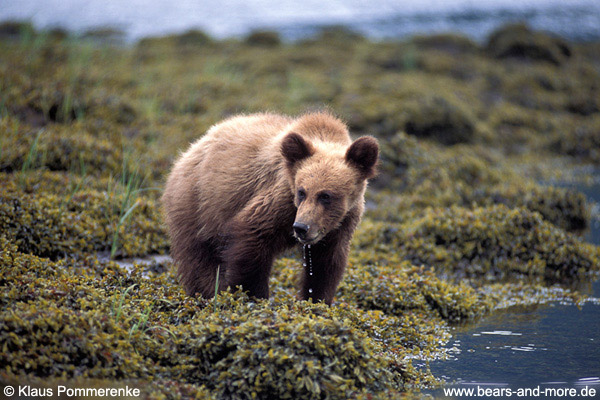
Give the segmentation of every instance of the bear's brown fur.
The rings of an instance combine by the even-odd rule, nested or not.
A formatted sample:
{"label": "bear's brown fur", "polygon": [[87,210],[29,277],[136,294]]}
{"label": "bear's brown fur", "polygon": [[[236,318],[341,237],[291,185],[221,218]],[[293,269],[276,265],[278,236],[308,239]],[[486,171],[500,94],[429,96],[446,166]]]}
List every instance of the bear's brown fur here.
{"label": "bear's brown fur", "polygon": [[178,267],[178,275],[188,294],[200,293],[205,299],[214,296],[218,267],[220,272],[218,290],[240,285],[253,296],[264,299],[269,296],[268,281],[274,259],[279,253],[299,242],[310,246],[312,262],[312,276],[305,270],[302,275],[301,299],[325,300],[330,305],[345,268],[350,240],[362,214],[367,179],[374,176],[378,155],[378,142],[372,137],[361,137],[352,144],[346,125],[326,112],[305,114],[297,119],[273,114],[259,114],[233,117],[214,126],[176,161],[168,179],[162,200],[171,243],[171,254]]}

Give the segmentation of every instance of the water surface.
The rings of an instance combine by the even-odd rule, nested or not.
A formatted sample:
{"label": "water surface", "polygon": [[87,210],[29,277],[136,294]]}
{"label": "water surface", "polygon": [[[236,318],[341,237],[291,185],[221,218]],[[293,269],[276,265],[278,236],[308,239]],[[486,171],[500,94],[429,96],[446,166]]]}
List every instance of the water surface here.
{"label": "water surface", "polygon": [[201,29],[217,37],[242,36],[255,29],[270,29],[278,31],[287,39],[295,39],[311,35],[323,26],[335,24],[347,26],[373,38],[396,38],[416,34],[430,34],[436,32],[460,32],[478,40],[484,39],[490,31],[507,22],[525,21],[535,28],[551,31],[573,40],[591,40],[600,38],[600,3],[596,0],[446,0],[373,0],[368,2],[360,0],[305,0],[301,2],[290,0],[182,0],[175,2],[168,0],[155,0],[151,2],[140,0],[1,0],[0,5],[0,19],[29,19],[38,27],[61,26],[73,31],[84,31],[91,28],[109,26],[122,29],[130,40],[194,29]]}
{"label": "water surface", "polygon": [[[486,318],[472,326],[454,329],[450,347],[454,348],[451,360],[432,363],[431,368],[434,375],[455,383],[455,388],[496,389],[509,388],[514,391],[520,388],[575,388],[580,398],[585,387],[596,389],[596,398],[600,398],[600,303],[594,301],[586,303],[580,308],[572,304],[557,303],[525,307],[514,307]],[[600,180],[590,186],[574,186],[591,200],[595,208],[600,201]],[[595,212],[591,227],[583,239],[600,246],[600,225]],[[579,284],[577,289],[587,295],[600,298],[600,281]],[[443,388],[433,392],[436,397],[444,397]],[[534,395],[519,398],[540,398]]]}

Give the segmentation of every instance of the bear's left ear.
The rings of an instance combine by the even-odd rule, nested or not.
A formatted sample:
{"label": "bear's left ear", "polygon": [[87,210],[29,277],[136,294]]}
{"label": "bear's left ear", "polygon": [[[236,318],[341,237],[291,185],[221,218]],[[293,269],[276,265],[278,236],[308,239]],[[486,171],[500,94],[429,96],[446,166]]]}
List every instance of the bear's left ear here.
{"label": "bear's left ear", "polygon": [[379,151],[378,141],[373,136],[365,136],[354,141],[347,151],[345,157],[347,162],[348,162],[360,171],[364,179],[368,179],[374,177],[376,174],[376,167]]}

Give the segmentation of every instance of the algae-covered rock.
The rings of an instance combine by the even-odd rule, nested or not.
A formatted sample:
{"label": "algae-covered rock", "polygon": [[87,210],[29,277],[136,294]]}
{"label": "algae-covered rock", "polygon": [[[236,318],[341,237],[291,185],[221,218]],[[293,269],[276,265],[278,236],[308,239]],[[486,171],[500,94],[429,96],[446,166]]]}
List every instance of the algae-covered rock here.
{"label": "algae-covered rock", "polygon": [[7,123],[0,123],[0,145],[4,148],[11,150],[0,153],[0,171],[7,172],[19,171],[25,169],[29,170],[42,167],[54,171],[84,171],[97,176],[110,173],[116,175],[122,170],[123,160],[122,148],[108,138],[101,138],[90,133],[83,131],[74,132],[61,126],[55,126],[24,132],[20,132]]}
{"label": "algae-covered rock", "polygon": [[131,343],[121,340],[127,333],[114,319],[106,318],[104,310],[89,310],[77,312],[50,304],[40,303],[38,308],[23,304],[5,309],[0,316],[3,322],[0,334],[6,354],[0,363],[5,370],[29,373],[39,376],[83,375],[90,378],[139,378],[150,365],[145,365],[145,360],[136,353]]}
{"label": "algae-covered rock", "polygon": [[453,85],[444,77],[437,77],[418,71],[410,71],[405,74],[387,73],[377,75],[370,81],[362,82],[350,91],[341,94],[337,100],[339,109],[346,115],[351,129],[361,132],[374,134],[382,138],[393,137],[399,130],[424,139],[428,139],[447,145],[473,141],[480,133],[480,126],[469,102],[470,94],[457,87],[450,89]]}
{"label": "algae-covered rock", "polygon": [[[81,267],[69,266],[72,261],[53,262],[20,252],[17,246],[4,237],[0,237],[0,286],[3,290],[0,335],[5,351],[0,352],[0,367],[14,378],[23,373],[54,379],[109,379],[113,382],[137,380],[138,384],[160,376],[162,380],[191,385],[200,391],[204,387],[217,397],[254,398],[346,398],[359,390],[374,394],[400,390],[426,376],[414,370],[405,358],[415,350],[433,352],[438,341],[448,339],[444,329],[437,331],[434,324],[417,324],[414,317],[390,318],[375,312],[361,312],[345,305],[331,307],[298,301],[287,295],[278,295],[272,300],[255,301],[240,293],[222,293],[212,303],[195,300],[185,295],[172,275],[149,273],[137,265],[130,274],[113,263],[102,264],[85,258]],[[396,339],[397,329],[406,329],[406,334]]]}
{"label": "algae-covered rock", "polygon": [[600,250],[595,246],[585,243],[545,220],[539,213],[518,207],[509,209],[504,204],[470,209],[455,206],[448,208],[426,209],[420,213],[407,216],[405,220],[394,223],[373,222],[361,225],[354,243],[360,249],[373,248],[373,259],[379,261],[395,257],[408,260],[413,264],[434,267],[438,272],[446,271],[457,275],[495,281],[510,277],[528,277],[534,280],[544,279],[551,282],[566,281],[600,270]]}
{"label": "algae-covered rock", "polygon": [[274,47],[281,45],[281,40],[277,32],[271,31],[259,30],[261,31],[255,31],[251,33],[246,37],[245,42],[249,45],[255,46]]}
{"label": "algae-covered rock", "polygon": [[25,37],[34,35],[37,33],[31,22],[28,21],[7,20],[0,22],[0,38],[5,38],[12,39]]}
{"label": "algae-covered rock", "polygon": [[449,209],[431,210],[421,219],[410,224],[398,238],[397,244],[408,259],[417,265],[421,263],[428,265],[462,271],[468,275],[484,275],[492,280],[511,274],[536,275],[552,280],[573,278],[600,268],[600,255],[597,247],[585,243],[543,220],[540,214],[521,208],[509,209],[501,205],[470,210],[454,207]]}
{"label": "algae-covered rock", "polygon": [[321,28],[314,38],[309,39],[303,42],[306,43],[320,43],[327,44],[330,46],[338,46],[346,48],[350,47],[355,43],[364,41],[365,37],[360,33],[352,29],[342,25],[332,25]]}
{"label": "algae-covered rock", "polygon": [[[434,312],[439,313],[442,318],[452,321],[471,319],[483,315],[491,309],[492,302],[484,296],[478,293],[470,286],[463,284],[457,286],[442,281],[430,270],[415,266],[408,262],[393,262],[386,265],[364,265],[351,267],[339,289],[341,299],[356,305],[361,309],[372,310],[381,310],[390,315],[401,315],[410,310],[417,310],[424,313]],[[357,260],[361,259],[364,254],[358,253]]]}
{"label": "algae-covered rock", "polygon": [[444,144],[449,145],[471,141],[475,132],[475,123],[473,117],[468,110],[462,108],[456,105],[444,98],[438,96],[434,97],[418,99],[414,103],[410,103],[406,106],[407,118],[404,128],[407,133],[418,137],[432,139]]}
{"label": "algae-covered rock", "polygon": [[181,331],[182,340],[178,340],[177,353],[190,355],[185,361],[192,381],[200,379],[220,397],[257,398],[347,398],[351,393],[364,388],[374,392],[394,388],[393,378],[388,361],[376,355],[374,346],[363,333],[326,316],[321,316],[300,304],[272,304],[271,309],[249,302],[234,307],[230,310],[220,308],[218,312],[206,315],[201,324],[191,324]]}
{"label": "algae-covered rock", "polygon": [[178,35],[173,35],[172,37],[175,42],[180,45],[187,46],[204,46],[212,43],[213,41],[211,37],[203,31],[192,29]]}
{"label": "algae-covered rock", "polygon": [[530,183],[528,184],[515,184],[511,185],[501,184],[485,187],[476,188],[469,199],[470,201],[480,205],[503,204],[509,207],[524,207],[529,210],[539,212],[544,219],[559,227],[569,231],[581,231],[587,228],[590,220],[590,206],[586,198],[582,193],[570,189],[544,186]]}
{"label": "algae-covered rock", "polygon": [[[141,255],[166,251],[167,242],[160,218],[160,211],[156,201],[145,196],[128,197],[127,193],[117,191],[110,193],[87,189],[85,185],[62,178],[55,179],[51,174],[48,180],[39,179],[42,175],[33,180],[25,178],[20,181],[11,175],[0,174],[3,189],[0,193],[0,228],[18,247],[21,252],[54,259],[65,256],[111,250],[115,241],[115,231],[119,230],[116,239],[119,255],[124,256]],[[55,190],[57,183],[63,185],[61,190]],[[122,216],[131,208],[127,220]]]}
{"label": "algae-covered rock", "polygon": [[585,162],[590,162],[596,164],[600,164],[600,117],[594,115],[586,122],[574,127],[570,130],[558,135],[549,146],[555,152],[569,155]]}
{"label": "algae-covered rock", "polygon": [[371,199],[379,205],[366,213],[375,219],[401,222],[407,215],[416,213],[426,207],[442,207],[455,205],[467,208],[503,204],[510,208],[521,207],[538,212],[548,221],[568,231],[580,231],[586,228],[590,219],[590,205],[583,194],[571,189],[545,186],[519,176],[504,167],[502,160],[495,155],[483,151],[479,152],[472,148],[456,146],[450,149],[437,147],[432,143],[424,143],[401,132],[386,140],[381,142],[381,174],[375,185],[381,188],[394,191],[381,190],[378,194],[371,194]]}
{"label": "algae-covered rock", "polygon": [[81,34],[81,38],[85,40],[90,40],[104,45],[109,44],[115,45],[118,44],[123,44],[125,40],[126,34],[123,30],[113,27],[108,26],[104,27],[100,27],[87,30]]}
{"label": "algae-covered rock", "polygon": [[419,35],[412,38],[410,41],[420,48],[429,49],[434,49],[453,54],[473,53],[478,51],[478,47],[476,43],[468,37],[457,34],[434,34],[430,35]]}
{"label": "algae-covered rock", "polygon": [[13,243],[17,244],[20,251],[45,257],[56,258],[65,256],[72,253],[90,252],[108,248],[109,235],[104,229],[104,225],[89,215],[71,211],[61,206],[62,198],[52,195],[41,196],[36,198],[29,195],[23,195],[13,192],[3,192],[0,201],[0,225],[4,233],[9,234]]}
{"label": "algae-covered rock", "polygon": [[530,30],[530,28],[523,24],[514,24],[505,26],[492,33],[488,39],[486,46],[486,51],[495,58],[520,58],[538,61],[544,61],[559,65],[563,63],[572,56],[572,51],[569,45],[562,39],[543,33]]}
{"label": "algae-covered rock", "polygon": [[566,107],[568,111],[572,113],[577,114],[584,116],[589,116],[596,113],[600,112],[600,98],[597,93],[591,92],[579,92],[572,95],[568,102]]}

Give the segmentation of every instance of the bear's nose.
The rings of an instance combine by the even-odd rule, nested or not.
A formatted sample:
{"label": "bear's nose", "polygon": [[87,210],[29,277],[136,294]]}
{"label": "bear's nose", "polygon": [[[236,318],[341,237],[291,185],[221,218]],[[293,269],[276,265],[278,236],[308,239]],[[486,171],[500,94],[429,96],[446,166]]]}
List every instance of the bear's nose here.
{"label": "bear's nose", "polygon": [[306,235],[309,229],[309,226],[305,224],[299,222],[295,222],[293,225],[293,229],[297,237],[303,239]]}

